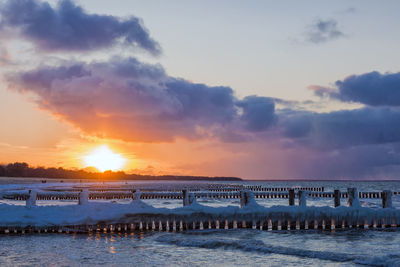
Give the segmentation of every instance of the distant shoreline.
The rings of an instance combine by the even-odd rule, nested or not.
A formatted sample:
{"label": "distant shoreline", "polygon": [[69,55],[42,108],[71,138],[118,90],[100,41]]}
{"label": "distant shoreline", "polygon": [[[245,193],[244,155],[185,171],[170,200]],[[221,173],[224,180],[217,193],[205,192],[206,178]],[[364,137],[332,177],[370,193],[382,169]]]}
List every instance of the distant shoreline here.
{"label": "distant shoreline", "polygon": [[167,180],[176,181],[242,181],[242,179],[238,177],[226,177],[220,176],[210,177],[206,176],[172,175],[151,175],[129,174],[122,171],[91,172],[84,170],[73,170],[65,169],[61,167],[57,168],[53,167],[31,167],[25,162],[16,162],[14,163],[10,163],[6,165],[0,165],[0,177],[32,178],[49,179],[64,179],[66,180],[75,179],[79,180],[84,179],[101,181],[108,180],[133,180],[131,181],[140,180],[146,180],[163,181]]}
{"label": "distant shoreline", "polygon": [[107,182],[130,181],[179,181],[183,182],[186,181],[191,182],[195,181],[226,182],[226,181],[231,182],[235,182],[233,181],[240,182],[245,180],[237,177],[214,177],[192,176],[187,176],[179,177],[181,176],[169,177],[158,176],[154,177],[148,177],[144,176],[139,179],[131,179],[127,178],[115,179],[110,179],[88,178],[74,178],[52,177],[16,177],[0,176],[0,183],[6,181],[12,180],[15,181],[34,181],[40,183],[43,181],[50,182],[56,181],[67,182]]}
{"label": "distant shoreline", "polygon": [[46,177],[12,177],[0,176],[0,184],[15,182],[29,183],[30,182],[42,183],[42,181],[51,182],[64,182],[66,183],[71,182],[75,183],[84,182],[120,182],[124,181],[141,182],[154,182],[158,181],[171,182],[215,182],[267,182],[275,183],[284,182],[354,182],[400,182],[400,180],[334,180],[330,179],[324,180],[315,180],[293,179],[289,179],[269,180],[265,179],[261,180],[252,179],[250,180],[234,177],[215,177],[193,176],[178,176],[173,179],[163,176],[148,178],[140,177],[143,179],[108,179],[86,178],[80,178]]}

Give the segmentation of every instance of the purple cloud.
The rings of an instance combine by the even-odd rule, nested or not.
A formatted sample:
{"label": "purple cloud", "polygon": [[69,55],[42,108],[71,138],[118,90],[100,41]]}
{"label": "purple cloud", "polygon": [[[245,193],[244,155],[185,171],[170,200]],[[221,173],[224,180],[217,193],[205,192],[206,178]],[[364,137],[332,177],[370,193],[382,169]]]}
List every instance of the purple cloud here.
{"label": "purple cloud", "polygon": [[[133,58],[115,58],[108,61],[91,63],[71,62],[67,65],[42,67],[31,71],[13,74],[9,79],[15,90],[32,92],[37,95],[37,102],[42,108],[71,123],[88,134],[137,142],[170,142],[177,138],[193,140],[205,138],[218,138],[223,143],[236,142],[245,149],[247,143],[251,148],[249,156],[241,159],[256,169],[255,164],[266,174],[283,175],[294,177],[325,178],[345,178],[393,176],[400,168],[400,112],[397,108],[383,107],[373,107],[320,113],[290,108],[275,110],[275,103],[279,100],[266,97],[250,96],[241,99],[235,98],[233,90],[229,87],[191,83],[185,80],[169,76],[160,65],[145,64]],[[273,168],[284,168],[283,162],[290,162],[290,168],[283,172]],[[262,162],[267,162],[265,169]]]}
{"label": "purple cloud", "polygon": [[241,118],[245,123],[247,129],[251,131],[264,131],[268,129],[276,120],[276,116],[274,112],[275,108],[275,103],[273,99],[268,97],[248,96],[243,99],[237,102],[237,106],[242,108],[243,113]]}
{"label": "purple cloud", "polygon": [[126,19],[121,19],[115,16],[105,15],[89,14],[83,9],[69,0],[63,0],[59,1],[55,8],[48,3],[37,0],[10,0],[1,4],[0,12],[1,18],[0,25],[0,29],[4,31],[7,30],[16,31],[23,38],[33,43],[40,49],[46,51],[89,51],[111,47],[116,44],[121,43],[129,47],[138,47],[156,55],[161,51],[159,44],[151,38],[148,32],[144,27],[140,19],[132,16]]}
{"label": "purple cloud", "polygon": [[306,111],[301,112],[292,110],[279,114],[279,126],[283,135],[294,140],[298,143],[311,147],[323,150],[368,145],[395,143],[400,142],[400,110],[389,108],[362,108],[359,109],[336,111],[325,113],[318,113]]}
{"label": "purple cloud", "polygon": [[[240,101],[233,95],[233,90],[229,87],[191,83],[185,80],[168,76],[160,65],[154,65],[142,63],[133,58],[124,59],[115,57],[109,61],[92,63],[72,62],[68,65],[53,67],[44,67],[27,72],[17,74],[10,78],[16,90],[35,92],[38,96],[38,104],[42,107],[76,125],[87,133],[100,135],[132,141],[145,141],[149,142],[170,141],[177,137],[182,137],[190,139],[211,136],[215,136],[228,139],[236,134],[224,132],[223,127],[232,127],[233,131],[240,131],[245,128],[251,131],[264,131],[274,118],[274,103],[267,98],[253,96]],[[244,109],[241,115],[238,109]]]}
{"label": "purple cloud", "polygon": [[326,96],[346,102],[356,102],[372,106],[400,106],[400,73],[388,73],[382,74],[375,71],[359,75],[352,75],[342,80],[336,81],[336,90],[320,87],[315,89],[315,94],[321,96]]}

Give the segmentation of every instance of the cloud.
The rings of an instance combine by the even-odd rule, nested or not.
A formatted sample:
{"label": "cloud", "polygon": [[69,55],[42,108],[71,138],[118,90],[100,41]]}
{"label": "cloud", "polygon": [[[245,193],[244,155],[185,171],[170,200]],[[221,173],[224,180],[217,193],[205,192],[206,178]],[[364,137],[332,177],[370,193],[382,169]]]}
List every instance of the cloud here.
{"label": "cloud", "polygon": [[393,143],[400,142],[400,110],[387,107],[374,108],[370,107],[321,113],[290,108],[275,110],[276,99],[258,96],[248,96],[239,100],[230,87],[220,86],[210,86],[169,76],[161,66],[143,63],[134,58],[123,58],[115,57],[108,61],[87,63],[81,62],[71,62],[66,65],[42,67],[34,70],[15,74],[8,80],[15,90],[33,92],[38,96],[37,101],[41,108],[47,110],[73,124],[89,134],[131,141],[156,142],[170,142],[180,137],[188,139],[217,138],[225,142],[242,142],[252,140],[271,140],[288,139],[295,144],[320,150],[338,149],[357,146]]}
{"label": "cloud", "polygon": [[376,71],[359,75],[352,75],[342,80],[335,81],[336,88],[332,89],[322,87],[316,88],[314,91],[316,95],[325,96],[347,102],[356,102],[372,106],[400,106],[400,73],[388,73],[382,74]]}
{"label": "cloud", "polygon": [[274,111],[275,109],[275,103],[273,99],[268,97],[251,96],[247,96],[242,100],[237,102],[238,107],[242,108],[242,114],[241,118],[245,123],[247,129],[251,131],[263,131],[267,129],[275,122],[276,118]]}
{"label": "cloud", "polygon": [[279,126],[283,136],[290,138],[296,143],[315,148],[325,150],[367,145],[395,143],[400,142],[400,110],[389,108],[369,108],[336,111],[325,113],[319,113],[306,111],[300,112],[291,110],[279,115],[280,121]]}
{"label": "cloud", "polygon": [[40,107],[71,123],[89,135],[95,135],[135,142],[170,142],[178,138],[192,140],[219,140],[218,144],[226,151],[236,148],[240,156],[230,157],[207,165],[209,171],[214,170],[221,175],[235,171],[243,176],[247,173],[253,177],[278,178],[393,178],[400,169],[400,110],[392,107],[370,107],[321,113],[297,109],[288,104],[288,108],[275,110],[275,104],[280,100],[252,95],[239,100],[230,87],[192,83],[182,79],[169,76],[160,65],[145,64],[134,58],[123,58],[115,57],[108,61],[87,63],[73,61],[63,65],[42,67],[30,71],[17,73],[9,77],[10,85],[20,92],[34,92],[37,96],[37,102]]}
{"label": "cloud", "polygon": [[4,34],[10,32],[15,32],[21,37],[35,44],[40,50],[47,51],[91,51],[105,48],[109,48],[116,44],[121,43],[129,47],[140,48],[156,55],[160,53],[160,47],[158,43],[151,38],[148,32],[144,27],[140,19],[132,16],[130,18],[122,19],[118,17],[107,15],[89,14],[83,9],[69,0],[62,0],[53,8],[49,3],[36,0],[10,0],[1,4],[0,9],[1,20],[0,23],[0,29]]}
{"label": "cloud", "polygon": [[[392,174],[397,170],[400,149],[394,149],[400,145],[400,110],[389,107],[370,107],[321,113],[297,109],[296,105],[276,110],[275,104],[283,102],[277,99],[252,95],[239,100],[230,87],[200,84],[169,76],[161,66],[143,63],[134,58],[123,58],[115,57],[107,61],[87,63],[74,61],[57,66],[43,66],[30,71],[17,73],[9,77],[10,85],[20,92],[34,92],[37,96],[37,102],[40,107],[69,122],[88,134],[134,142],[171,142],[179,138],[191,140],[218,140],[224,145],[224,149],[231,147],[243,147],[243,152],[249,154],[239,158],[251,167],[241,167],[254,175],[262,176],[262,172],[281,178],[296,177],[329,178]],[[263,152],[265,144],[273,144],[274,149]],[[283,163],[290,163],[290,168],[283,171],[275,168],[284,168]],[[254,144],[249,151],[246,144]],[[267,168],[261,167],[268,160]]]}
{"label": "cloud", "polygon": [[338,29],[337,21],[333,19],[329,19],[325,20],[318,19],[311,25],[310,25],[308,30],[306,33],[306,40],[312,43],[319,44],[319,43],[323,43],[343,37],[345,37],[344,33]]}
{"label": "cloud", "polygon": [[290,162],[290,168],[288,176],[299,178],[307,177],[313,179],[353,179],[357,180],[370,179],[384,179],[397,178],[400,170],[400,153],[398,144],[388,144],[384,145],[367,145],[351,147],[346,147],[334,150],[312,151],[302,148],[296,148],[286,153],[286,161]]}
{"label": "cloud", "polygon": [[0,66],[4,66],[10,64],[11,60],[11,56],[7,48],[4,44],[0,44]]}
{"label": "cloud", "polygon": [[[232,88],[223,86],[208,86],[204,84],[192,83],[182,79],[168,76],[160,65],[145,64],[134,58],[124,58],[114,57],[110,61],[89,63],[77,62],[71,62],[66,65],[42,67],[31,71],[15,74],[9,78],[14,90],[34,92],[38,97],[37,102],[42,109],[48,110],[54,114],[72,123],[87,133],[132,141],[158,142],[163,141],[171,141],[178,137],[182,137],[190,139],[208,137],[220,137],[231,141],[240,139],[240,132],[244,129],[251,131],[262,131],[267,129],[274,119],[274,102],[269,98],[253,96],[240,100],[235,97]],[[228,134],[225,130],[231,127],[233,132]]]}

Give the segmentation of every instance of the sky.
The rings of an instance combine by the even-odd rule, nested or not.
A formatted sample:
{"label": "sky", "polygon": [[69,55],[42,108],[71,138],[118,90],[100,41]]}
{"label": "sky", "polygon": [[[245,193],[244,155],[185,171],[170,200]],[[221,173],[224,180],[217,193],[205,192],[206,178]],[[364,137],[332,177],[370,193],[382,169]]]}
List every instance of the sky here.
{"label": "sky", "polygon": [[0,142],[0,163],[23,161],[33,166],[85,168],[85,157],[93,150],[106,146],[125,159],[123,169],[127,173],[226,176],[236,176],[249,179],[398,179],[400,168],[400,74],[398,65],[400,37],[395,30],[400,27],[399,1],[320,1],[198,1],[70,0],[54,1],[24,0],[1,0],[0,5]]}

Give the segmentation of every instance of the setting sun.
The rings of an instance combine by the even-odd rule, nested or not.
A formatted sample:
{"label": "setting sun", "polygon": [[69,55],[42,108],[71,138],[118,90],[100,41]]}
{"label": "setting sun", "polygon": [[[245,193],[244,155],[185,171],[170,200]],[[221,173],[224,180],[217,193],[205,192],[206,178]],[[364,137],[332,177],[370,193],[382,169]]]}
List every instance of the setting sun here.
{"label": "setting sun", "polygon": [[86,167],[94,167],[103,172],[107,170],[111,170],[113,171],[120,170],[123,166],[126,160],[122,155],[115,153],[111,150],[105,145],[104,145],[97,148],[92,151],[87,155],[83,157],[85,164]]}

